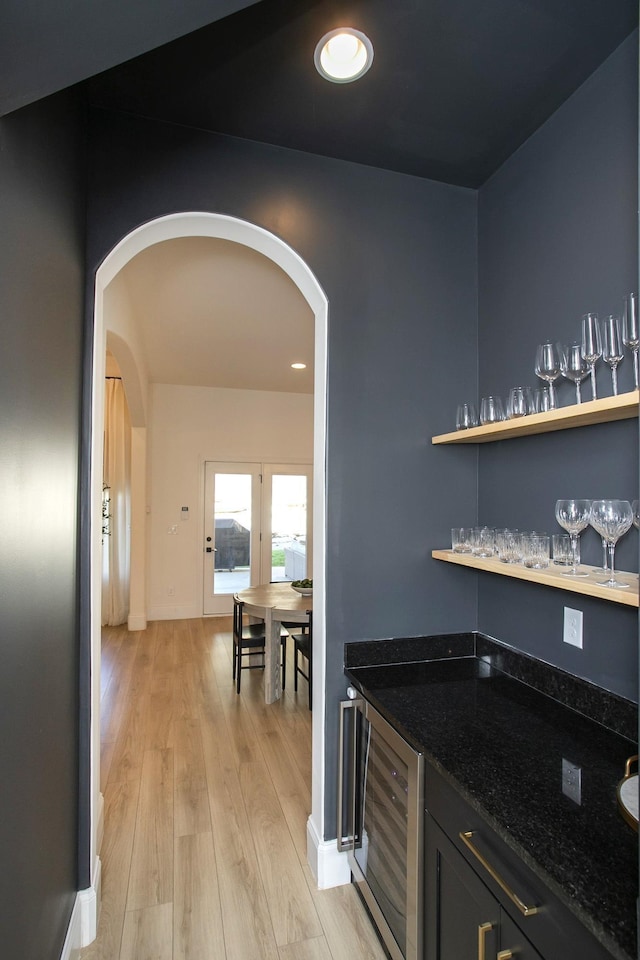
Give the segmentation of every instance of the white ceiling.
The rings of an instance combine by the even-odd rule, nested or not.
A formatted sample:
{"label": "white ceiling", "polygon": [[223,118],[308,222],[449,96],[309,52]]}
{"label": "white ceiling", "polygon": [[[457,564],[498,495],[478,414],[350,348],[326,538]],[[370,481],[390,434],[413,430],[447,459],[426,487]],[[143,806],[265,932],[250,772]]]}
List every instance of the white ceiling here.
{"label": "white ceiling", "polygon": [[[170,240],[149,247],[129,262],[117,277],[125,286],[145,350],[150,382],[299,393],[313,393],[314,316],[302,294],[282,269],[260,253],[231,241],[195,237]],[[292,371],[291,362],[306,362],[306,370]]]}

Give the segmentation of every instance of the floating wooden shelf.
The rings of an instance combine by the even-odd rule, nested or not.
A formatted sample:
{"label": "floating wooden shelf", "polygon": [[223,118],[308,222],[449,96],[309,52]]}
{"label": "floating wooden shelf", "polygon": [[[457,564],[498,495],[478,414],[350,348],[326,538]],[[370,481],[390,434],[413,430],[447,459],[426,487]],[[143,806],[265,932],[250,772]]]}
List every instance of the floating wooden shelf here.
{"label": "floating wooden shelf", "polygon": [[547,412],[444,434],[432,438],[432,444],[475,443],[489,442],[522,436],[550,432],[594,424],[638,417],[639,390],[628,393],[572,405]]}
{"label": "floating wooden shelf", "polygon": [[639,606],[639,592],[637,574],[624,571],[616,571],[616,575],[621,581],[629,583],[629,587],[624,589],[608,588],[597,583],[603,576],[603,570],[584,565],[579,569],[590,572],[587,578],[573,578],[558,572],[559,568],[551,566],[545,570],[536,570],[527,568],[519,564],[508,564],[496,559],[482,559],[466,554],[458,554],[449,549],[432,550],[432,558],[504,576],[541,584],[546,586],[597,598],[634,607]]}

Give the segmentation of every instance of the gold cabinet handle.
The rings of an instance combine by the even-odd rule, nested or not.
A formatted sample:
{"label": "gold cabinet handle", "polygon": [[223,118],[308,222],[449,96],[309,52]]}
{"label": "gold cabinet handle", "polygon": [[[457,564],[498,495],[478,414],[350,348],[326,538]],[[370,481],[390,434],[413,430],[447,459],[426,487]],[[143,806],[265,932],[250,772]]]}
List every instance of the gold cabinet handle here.
{"label": "gold cabinet handle", "polygon": [[471,852],[487,871],[490,875],[525,917],[534,915],[539,911],[539,907],[526,905],[520,897],[510,888],[506,882],[489,863],[475,846],[472,842],[473,831],[459,832],[459,837]]}
{"label": "gold cabinet handle", "polygon": [[493,924],[489,922],[485,922],[478,926],[478,960],[486,960],[486,934],[493,929]]}
{"label": "gold cabinet handle", "polygon": [[496,960],[513,960],[513,952],[509,949],[501,951],[497,954]]}

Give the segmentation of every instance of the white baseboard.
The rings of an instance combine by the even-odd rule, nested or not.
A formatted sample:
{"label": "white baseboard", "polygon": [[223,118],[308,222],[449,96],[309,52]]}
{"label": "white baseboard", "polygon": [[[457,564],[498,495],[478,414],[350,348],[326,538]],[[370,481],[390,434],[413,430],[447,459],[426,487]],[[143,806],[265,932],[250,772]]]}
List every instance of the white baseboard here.
{"label": "white baseboard", "polygon": [[93,885],[89,888],[79,891],[76,896],[60,960],[79,960],[80,950],[95,940],[97,934],[98,910],[100,899],[101,877],[101,860],[97,858]]}
{"label": "white baseboard", "polygon": [[189,619],[194,619],[202,616],[202,609],[191,602],[191,604],[175,605],[158,605],[147,610],[148,619],[153,621],[160,620]]}
{"label": "white baseboard", "polygon": [[320,837],[310,816],[307,821],[307,860],[317,883],[318,889],[325,889],[350,883],[351,873],[346,852],[339,852],[337,846],[337,840],[323,841]]}
{"label": "white baseboard", "polygon": [[130,615],[127,621],[128,631],[142,631],[147,629],[147,620],[146,615]]}

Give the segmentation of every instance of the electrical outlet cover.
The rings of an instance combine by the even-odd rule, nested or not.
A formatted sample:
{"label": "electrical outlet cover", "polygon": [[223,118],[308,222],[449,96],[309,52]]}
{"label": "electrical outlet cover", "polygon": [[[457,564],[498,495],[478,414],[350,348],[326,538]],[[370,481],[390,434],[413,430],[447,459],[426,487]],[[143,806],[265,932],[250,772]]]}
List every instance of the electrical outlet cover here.
{"label": "electrical outlet cover", "polygon": [[564,610],[564,618],[563,641],[566,643],[582,649],[583,645],[583,611],[565,607]]}

